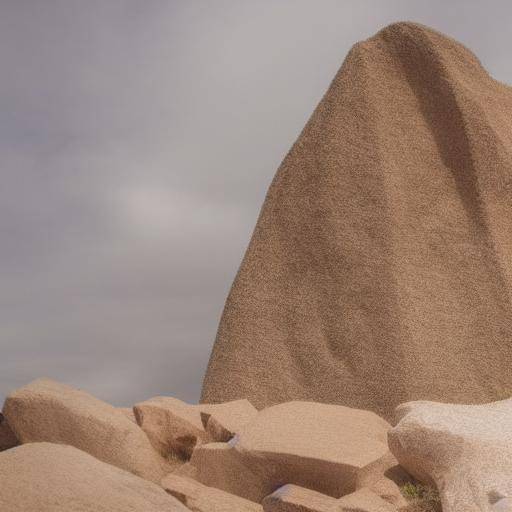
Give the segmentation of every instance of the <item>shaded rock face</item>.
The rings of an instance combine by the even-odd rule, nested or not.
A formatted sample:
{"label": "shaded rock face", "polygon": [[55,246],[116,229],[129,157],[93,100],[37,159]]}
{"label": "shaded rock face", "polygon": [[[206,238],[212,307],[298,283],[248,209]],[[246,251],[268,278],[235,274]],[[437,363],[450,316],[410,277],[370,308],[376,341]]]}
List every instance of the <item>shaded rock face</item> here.
{"label": "shaded rock face", "polygon": [[6,450],[15,446],[18,445],[18,441],[14,433],[8,423],[6,419],[2,413],[0,413],[0,451]]}
{"label": "shaded rock face", "polygon": [[512,287],[512,187],[512,89],[490,78],[473,54],[458,43],[420,25],[401,23],[389,26],[370,39],[355,45],[273,180],[244,260],[227,300],[204,383],[202,401],[211,402],[247,398],[258,408],[295,399],[334,403],[375,411],[389,419],[398,403],[416,399],[474,403],[494,400],[512,387],[512,311],[510,299]]}
{"label": "shaded rock face", "polygon": [[0,453],[0,511],[5,512],[128,512],[187,512],[187,508],[156,484],[137,477],[130,473],[105,463],[74,447],[48,443],[29,443]]}

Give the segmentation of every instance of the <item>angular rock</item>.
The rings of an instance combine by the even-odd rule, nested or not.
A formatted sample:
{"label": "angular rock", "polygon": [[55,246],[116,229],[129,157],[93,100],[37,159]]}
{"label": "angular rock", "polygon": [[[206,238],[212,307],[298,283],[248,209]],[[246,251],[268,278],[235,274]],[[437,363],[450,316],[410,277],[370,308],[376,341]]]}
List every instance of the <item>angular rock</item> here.
{"label": "angular rock", "polygon": [[198,468],[197,478],[203,483],[258,502],[285,482],[316,490],[325,494],[335,497],[354,491],[359,472],[388,453],[386,438],[389,424],[374,413],[338,406],[308,402],[288,402],[260,411],[254,420],[248,424],[226,445],[206,445],[195,450],[190,463]]}
{"label": "angular rock", "polygon": [[86,453],[71,446],[47,443],[30,443],[0,453],[0,511],[6,512],[184,512],[188,510],[179,501],[165,493],[163,489],[157,485],[99,460]]}
{"label": "angular rock", "polygon": [[189,460],[195,447],[206,442],[218,440],[222,441],[227,440],[252,418],[257,414],[257,410],[246,400],[239,400],[231,402],[216,404],[188,404],[176,398],[162,396],[155,397],[135,405],[133,409],[137,422],[146,433],[154,447],[164,456],[174,454],[182,459]]}
{"label": "angular rock", "polygon": [[365,488],[363,488],[355,492],[342,497],[338,501],[336,512],[395,512],[399,509],[383,499],[373,492]]}
{"label": "angular rock", "polygon": [[153,445],[163,457],[173,453],[183,459],[189,459],[195,446],[204,442],[208,439],[201,420],[201,409],[197,406],[188,404],[176,398],[162,396],[149,399],[134,406],[134,411],[137,422],[147,435]]}
{"label": "angular rock", "polygon": [[[264,460],[252,460],[252,458],[245,458],[228,443],[208,443],[195,448],[190,461],[190,466],[195,468],[195,472],[191,472],[190,468],[187,469],[187,474],[206,485],[223,490],[229,493],[260,503],[262,498],[272,492],[275,488],[267,482],[267,473],[269,469]],[[182,471],[178,469],[174,472],[179,475]]]}
{"label": "angular rock", "polygon": [[257,409],[246,399],[233,401],[219,404],[206,405],[202,407],[201,418],[204,427],[213,442],[227,442],[247,424],[256,417],[258,413]]}
{"label": "angular rock", "polygon": [[262,502],[264,512],[338,512],[338,500],[324,494],[308,489],[291,484],[287,484],[273,492],[272,494],[264,498]]}
{"label": "angular rock", "polygon": [[47,379],[39,379],[11,393],[6,399],[3,411],[6,418],[21,443],[46,442],[68,444],[92,455],[100,460],[131,472],[146,479],[159,483],[162,477],[172,470],[172,466],[153,449],[145,433],[116,408],[95,398],[87,393]]}
{"label": "angular rock", "polygon": [[9,425],[6,419],[2,413],[0,413],[0,451],[6,450],[18,445],[18,440],[16,436]]}
{"label": "angular rock", "polygon": [[191,479],[170,474],[163,479],[161,483],[162,487],[170,494],[176,498],[190,509],[195,512],[262,512],[262,506],[253,502],[225,492],[221,490],[203,485]]}
{"label": "angular rock", "polygon": [[512,498],[512,399],[481,405],[460,405],[424,401],[410,402],[399,406],[396,411],[398,423],[389,433],[389,446],[401,466],[423,483],[436,486],[439,491],[443,512],[479,512],[492,510],[492,506],[497,506],[497,497]]}
{"label": "angular rock", "polygon": [[270,187],[249,246],[227,300],[204,383],[202,401],[215,402],[247,397],[258,409],[297,398],[372,410],[390,420],[398,403],[418,399],[482,404],[512,390],[512,243],[512,186],[512,88],[493,79],[469,49],[442,34],[415,23],[395,23],[354,46],[298,139],[285,158]]}

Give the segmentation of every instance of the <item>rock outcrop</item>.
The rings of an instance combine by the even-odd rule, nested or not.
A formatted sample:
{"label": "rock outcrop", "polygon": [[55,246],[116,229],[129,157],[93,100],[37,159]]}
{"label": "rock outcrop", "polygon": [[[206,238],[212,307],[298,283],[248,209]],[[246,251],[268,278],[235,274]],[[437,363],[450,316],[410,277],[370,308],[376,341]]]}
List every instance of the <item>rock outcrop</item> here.
{"label": "rock outcrop", "polygon": [[15,391],[8,396],[3,407],[3,412],[9,424],[21,443],[47,442],[71,445],[92,455],[100,460],[131,472],[143,478],[159,483],[162,477],[172,469],[171,465],[153,449],[145,433],[120,410],[94,397],[87,393],[47,379],[39,379]]}
{"label": "rock outcrop", "polygon": [[397,22],[353,47],[313,115],[281,165],[271,185],[251,241],[228,298],[205,379],[202,400],[209,403],[247,397],[257,408],[296,399],[338,404],[374,411],[390,420],[397,404],[418,399],[471,403],[495,400],[512,388],[512,245],[509,240],[512,227],[512,88],[493,80],[472,53],[455,41],[421,25]]}
{"label": "rock outcrop", "polygon": [[387,439],[388,423],[371,412],[352,409],[346,407],[308,402],[290,402],[271,407],[259,412],[255,419],[250,422],[226,445],[219,444],[205,445],[195,450],[190,463],[198,468],[197,478],[206,485],[217,487],[251,500],[259,502],[283,483],[295,484],[337,497],[355,490],[358,473],[388,454]]}
{"label": "rock outcrop", "polygon": [[187,508],[157,485],[118,468],[105,463],[74,447],[48,443],[30,443],[0,453],[0,511],[6,512],[188,512]]}
{"label": "rock outcrop", "polygon": [[439,489],[443,512],[483,512],[500,509],[498,503],[512,497],[512,444],[512,399],[481,405],[459,405],[422,401],[403,404],[397,410],[398,423],[389,433],[389,446],[401,465],[419,480]]}

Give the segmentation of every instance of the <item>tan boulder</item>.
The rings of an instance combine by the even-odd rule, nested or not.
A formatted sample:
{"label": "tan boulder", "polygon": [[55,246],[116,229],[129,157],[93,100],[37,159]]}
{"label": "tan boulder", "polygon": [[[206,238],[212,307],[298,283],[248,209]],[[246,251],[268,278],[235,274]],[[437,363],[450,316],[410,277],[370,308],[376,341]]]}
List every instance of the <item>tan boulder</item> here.
{"label": "tan boulder", "polygon": [[389,446],[396,458],[405,469],[423,483],[438,487],[443,512],[485,512],[499,509],[498,502],[512,497],[512,399],[481,405],[465,405],[429,402],[425,401],[409,402],[398,407],[396,412],[398,423],[389,433]]}
{"label": "tan boulder", "polygon": [[197,512],[262,512],[262,506],[253,502],[225,492],[221,490],[203,485],[192,479],[178,476],[174,474],[170,474],[163,479],[161,483],[162,487],[170,494],[176,498],[191,510]]}
{"label": "tan boulder", "polygon": [[336,512],[396,512],[398,508],[386,501],[370,490],[365,488],[363,488],[355,492],[342,497],[338,501]]}
{"label": "tan boulder", "polygon": [[172,470],[172,466],[153,449],[145,433],[116,408],[95,398],[87,393],[47,379],[39,379],[11,393],[6,399],[3,411],[11,427],[21,443],[46,442],[68,444],[86,452],[103,461],[158,483],[165,474]]}
{"label": "tan boulder", "polygon": [[138,424],[146,433],[152,444],[163,456],[174,454],[183,459],[189,459],[196,445],[203,443],[208,439],[201,420],[201,410],[195,405],[190,405],[176,398],[160,396],[162,397],[155,397],[135,405],[133,410]]}
{"label": "tan boulder", "polygon": [[15,435],[8,423],[6,419],[2,413],[0,413],[0,451],[6,450],[18,445],[18,440]]}
{"label": "tan boulder", "polygon": [[388,452],[386,437],[389,424],[374,413],[340,406],[306,402],[288,402],[260,411],[253,421],[249,422],[224,448],[214,444],[210,447],[202,447],[195,452],[190,462],[198,468],[198,479],[204,483],[258,502],[285,482],[316,490],[334,497],[338,497],[355,490],[356,480],[359,472],[382,457]]}
{"label": "tan boulder", "polygon": [[219,404],[201,405],[201,420],[212,441],[221,442],[227,442],[246,425],[255,418],[258,413],[257,409],[247,400],[243,399]]}
{"label": "tan boulder", "polygon": [[0,453],[0,511],[6,512],[187,512],[186,508],[157,485],[99,460],[86,453],[71,446],[47,443],[31,443]]}
{"label": "tan boulder", "polygon": [[262,503],[264,512],[337,512],[338,499],[337,499],[315,491],[291,484],[288,484],[281,487],[268,496],[263,499]]}

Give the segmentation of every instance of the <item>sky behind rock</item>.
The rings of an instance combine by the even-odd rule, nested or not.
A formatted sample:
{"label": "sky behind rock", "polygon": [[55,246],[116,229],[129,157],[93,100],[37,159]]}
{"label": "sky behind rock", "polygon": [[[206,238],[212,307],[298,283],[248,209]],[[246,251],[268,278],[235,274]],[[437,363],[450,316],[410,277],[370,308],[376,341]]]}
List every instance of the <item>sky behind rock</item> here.
{"label": "sky behind rock", "polygon": [[160,393],[196,402],[223,304],[255,224],[264,195],[279,164],[330,83],[352,44],[396,20],[418,21],[454,37],[473,50],[496,79],[512,84],[510,5],[504,1],[404,1],[268,0],[250,1],[146,0],[0,0],[0,148],[1,152],[0,227],[3,240],[0,261],[0,400],[12,389],[42,375],[83,388],[120,406]]}

